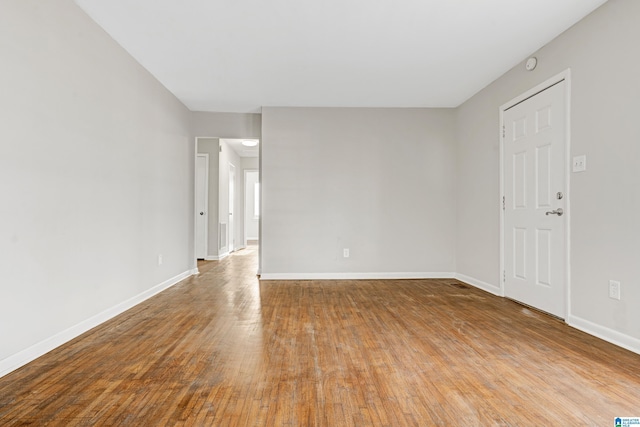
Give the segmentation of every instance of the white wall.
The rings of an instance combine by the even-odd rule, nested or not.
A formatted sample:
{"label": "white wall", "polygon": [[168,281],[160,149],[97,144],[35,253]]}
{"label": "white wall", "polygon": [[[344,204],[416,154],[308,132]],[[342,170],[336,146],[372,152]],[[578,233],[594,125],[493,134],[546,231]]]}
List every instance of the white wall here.
{"label": "white wall", "polygon": [[205,137],[236,138],[259,139],[261,135],[261,114],[251,113],[233,113],[211,112],[192,112],[191,117],[193,135]]}
{"label": "white wall", "polygon": [[[450,273],[455,271],[455,164],[454,111],[445,109],[263,108],[261,165],[262,203],[261,270],[263,278],[288,277],[397,277]],[[351,258],[343,258],[342,248],[350,248]]]}
{"label": "white wall", "polygon": [[[168,286],[177,277],[188,275],[194,266],[193,217],[194,146],[190,134],[190,112],[94,23],[70,0],[5,0],[0,7],[0,173],[0,376],[120,311],[151,292],[156,285]],[[163,254],[163,264],[158,266],[158,255]]]}
{"label": "white wall", "polygon": [[[640,129],[637,124],[640,113],[640,58],[637,54],[640,37],[640,2],[633,0],[611,0],[536,53],[538,67],[532,72],[524,71],[524,63],[520,64],[459,107],[457,117],[458,160],[457,167],[458,178],[457,257],[458,272],[499,287],[499,106],[563,70],[571,67],[571,156],[586,154],[588,171],[571,175],[571,284],[569,323],[640,352],[640,220],[640,169],[637,164],[640,154]],[[621,280],[622,298],[619,302],[608,298],[608,279]]]}
{"label": "white wall", "polygon": [[243,169],[255,170],[259,169],[259,158],[257,157],[243,157],[241,160]]}

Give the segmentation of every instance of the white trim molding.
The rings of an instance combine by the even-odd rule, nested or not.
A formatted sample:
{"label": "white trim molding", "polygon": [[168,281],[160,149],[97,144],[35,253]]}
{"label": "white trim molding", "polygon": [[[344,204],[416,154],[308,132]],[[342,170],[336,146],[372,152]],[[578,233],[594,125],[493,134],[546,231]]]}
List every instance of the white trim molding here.
{"label": "white trim molding", "polygon": [[630,336],[601,325],[592,322],[570,314],[567,319],[567,323],[571,326],[586,333],[618,346],[626,349],[635,353],[640,354],[640,339]]}
{"label": "white trim molding", "polygon": [[229,257],[229,252],[225,252],[219,255],[209,255],[204,258],[205,261],[219,261],[225,259],[228,255]]}
{"label": "white trim molding", "polygon": [[455,274],[451,272],[389,272],[367,273],[351,273],[345,272],[343,273],[264,273],[260,275],[260,280],[379,280],[402,279],[449,279],[454,278]]}
{"label": "white trim molding", "polygon": [[6,358],[0,361],[0,377],[1,377],[23,366],[54,349],[68,342],[95,327],[130,309],[157,294],[167,289],[192,275],[198,269],[192,269],[171,278],[141,293],[95,315],[32,346]]}
{"label": "white trim molding", "polygon": [[468,284],[485,291],[497,296],[504,297],[502,290],[500,286],[493,285],[483,281],[461,274],[456,273],[454,276],[455,279]]}
{"label": "white trim molding", "polygon": [[[243,234],[244,238],[243,241],[246,248],[247,242],[251,240],[258,240],[258,237],[247,237],[247,219],[248,215],[247,206],[247,174],[253,172],[258,173],[258,183],[259,181],[259,169],[253,168],[249,168],[247,169],[243,169],[243,204],[243,214],[244,218],[243,225]],[[259,215],[258,218],[258,222],[260,218]],[[253,215],[250,216],[253,218]]]}

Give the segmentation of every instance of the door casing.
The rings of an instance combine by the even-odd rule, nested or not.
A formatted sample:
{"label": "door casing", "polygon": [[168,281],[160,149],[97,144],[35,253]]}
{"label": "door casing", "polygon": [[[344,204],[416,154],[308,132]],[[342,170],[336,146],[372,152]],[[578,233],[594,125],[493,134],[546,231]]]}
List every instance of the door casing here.
{"label": "door casing", "polygon": [[[243,235],[244,239],[244,246],[247,247],[248,236],[247,229],[250,222],[253,218],[253,212],[248,209],[250,204],[248,202],[249,196],[252,192],[249,188],[249,182],[248,175],[255,173],[256,175],[260,174],[258,169],[244,169],[244,195],[243,199],[244,207],[244,225],[243,223],[244,231]],[[258,226],[258,234],[259,232],[259,224]],[[259,235],[254,237],[257,239]]]}
{"label": "door casing", "polygon": [[228,228],[227,226],[228,239],[227,244],[228,252],[231,253],[236,250],[235,240],[236,234],[236,222],[234,217],[236,214],[235,203],[236,205],[236,173],[235,166],[231,163],[229,163],[229,190],[228,197],[229,195],[228,214]]}

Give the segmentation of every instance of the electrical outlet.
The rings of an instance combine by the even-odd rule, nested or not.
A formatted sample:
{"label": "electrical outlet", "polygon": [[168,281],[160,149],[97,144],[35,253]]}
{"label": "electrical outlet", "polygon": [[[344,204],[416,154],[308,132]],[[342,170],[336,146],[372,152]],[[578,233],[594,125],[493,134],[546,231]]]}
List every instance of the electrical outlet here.
{"label": "electrical outlet", "polygon": [[609,283],[609,297],[613,299],[620,300],[621,298],[621,283],[618,281],[610,280]]}
{"label": "electrical outlet", "polygon": [[159,266],[162,265],[163,261],[163,257],[162,254],[159,254],[158,257],[158,264]]}
{"label": "electrical outlet", "polygon": [[343,257],[345,258],[349,258],[350,254],[350,252],[349,248],[344,248],[343,251]]}
{"label": "electrical outlet", "polygon": [[586,155],[583,155],[574,157],[573,158],[572,172],[581,172],[586,170]]}

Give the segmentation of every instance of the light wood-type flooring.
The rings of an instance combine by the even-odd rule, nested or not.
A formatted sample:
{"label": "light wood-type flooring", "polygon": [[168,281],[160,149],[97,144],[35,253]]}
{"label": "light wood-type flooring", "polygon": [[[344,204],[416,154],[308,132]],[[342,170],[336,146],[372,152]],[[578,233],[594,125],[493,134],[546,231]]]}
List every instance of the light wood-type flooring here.
{"label": "light wood-type flooring", "polygon": [[613,426],[614,416],[640,416],[640,356],[575,330],[558,320],[453,280],[318,281],[258,281],[256,277],[256,249],[252,246],[224,260],[199,264],[201,272],[18,370],[0,379],[0,425],[71,426],[434,426]]}

